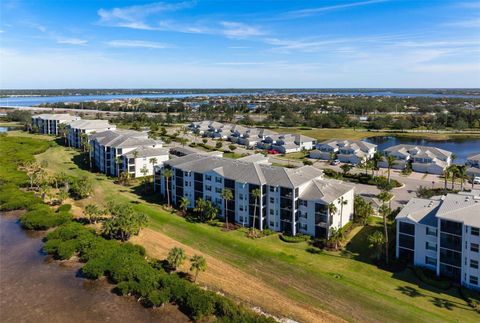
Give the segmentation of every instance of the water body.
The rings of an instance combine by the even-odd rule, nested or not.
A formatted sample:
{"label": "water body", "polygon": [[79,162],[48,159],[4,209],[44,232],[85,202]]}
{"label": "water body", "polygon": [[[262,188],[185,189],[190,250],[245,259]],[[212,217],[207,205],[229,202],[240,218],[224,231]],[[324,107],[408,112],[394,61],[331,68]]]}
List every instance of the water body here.
{"label": "water body", "polygon": [[358,91],[346,92],[310,91],[275,92],[273,89],[269,91],[247,92],[215,93],[216,92],[195,93],[177,93],[147,94],[103,95],[83,95],[61,96],[30,96],[16,97],[0,98],[0,106],[10,106],[14,107],[25,106],[35,106],[47,103],[70,102],[103,101],[119,99],[148,98],[185,98],[202,96],[215,97],[237,96],[267,94],[289,94],[322,95],[351,96],[370,96],[377,97],[381,96],[402,97],[422,97],[445,98],[480,98],[480,95],[441,94],[435,93],[403,93],[391,91],[368,91],[362,92]]}
{"label": "water body", "polygon": [[92,281],[80,278],[76,274],[81,265],[77,263],[52,261],[41,251],[43,234],[36,232],[27,232],[21,229],[16,217],[0,214],[0,322],[146,322],[189,322],[188,318],[173,306],[169,304],[162,309],[146,309],[136,302],[134,298],[117,296],[111,293],[112,286],[105,281]]}
{"label": "water body", "polygon": [[364,139],[366,141],[372,143],[377,144],[380,151],[392,146],[400,144],[431,146],[453,152],[457,157],[454,162],[457,164],[464,164],[468,156],[469,156],[475,153],[480,153],[480,139],[473,139],[469,138],[461,139],[439,140],[432,140],[417,138],[409,138],[390,136],[382,136],[378,137],[372,137]]}
{"label": "water body", "polygon": [[0,133],[4,133],[11,130],[10,127],[8,127],[0,126]]}

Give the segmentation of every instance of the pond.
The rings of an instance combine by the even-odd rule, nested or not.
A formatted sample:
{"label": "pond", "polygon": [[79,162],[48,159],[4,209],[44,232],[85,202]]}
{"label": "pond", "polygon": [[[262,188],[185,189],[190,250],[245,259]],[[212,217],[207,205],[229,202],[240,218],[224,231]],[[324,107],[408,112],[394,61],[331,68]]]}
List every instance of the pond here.
{"label": "pond", "polygon": [[456,164],[464,164],[468,156],[476,153],[480,153],[480,139],[465,138],[465,139],[435,140],[431,140],[419,138],[409,138],[390,136],[381,136],[377,137],[364,138],[365,141],[378,145],[378,150],[381,151],[392,146],[401,144],[414,145],[431,146],[453,152],[458,157],[454,160]]}
{"label": "pond", "polygon": [[111,292],[113,286],[104,280],[91,281],[81,278],[78,273],[81,265],[75,262],[64,262],[54,261],[41,251],[43,233],[23,231],[18,223],[17,217],[0,213],[0,317],[2,322],[154,322],[189,322],[187,317],[172,305],[167,305],[163,308],[149,309],[142,307],[134,298],[117,296]]}

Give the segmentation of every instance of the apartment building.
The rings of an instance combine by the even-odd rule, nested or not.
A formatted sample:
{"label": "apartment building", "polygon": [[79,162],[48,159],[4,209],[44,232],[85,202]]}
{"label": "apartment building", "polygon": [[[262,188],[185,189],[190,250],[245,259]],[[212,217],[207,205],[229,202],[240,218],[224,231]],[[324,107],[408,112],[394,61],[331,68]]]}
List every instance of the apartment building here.
{"label": "apartment building", "polygon": [[325,160],[330,160],[332,156],[343,163],[358,164],[365,160],[371,159],[377,150],[377,145],[359,140],[343,140],[335,139],[316,144],[316,150],[310,151],[310,157]]}
{"label": "apartment building", "polygon": [[82,146],[82,135],[89,135],[93,133],[116,129],[116,125],[110,124],[108,120],[77,120],[70,122],[67,126],[67,137],[68,143],[70,147],[81,148]]}
{"label": "apartment building", "polygon": [[462,192],[458,194],[449,194],[429,199],[412,198],[396,217],[397,238],[396,249],[396,257],[404,260],[416,266],[424,267],[435,271],[437,275],[448,277],[469,288],[480,289],[479,281],[480,277],[479,263],[480,259],[480,190],[473,190],[469,192]]}
{"label": "apartment building", "polygon": [[[173,177],[168,180],[169,195],[173,203],[178,203],[181,197],[186,197],[190,202],[189,208],[193,208],[198,198],[210,201],[217,206],[221,217],[228,216],[230,221],[248,227],[253,226],[253,219],[255,214],[255,226],[262,230],[267,228],[294,235],[302,233],[321,238],[328,238],[332,228],[342,227],[353,217],[354,188],[339,181],[323,179],[323,171],[311,166],[305,166],[295,169],[270,166],[261,158],[253,161],[228,159],[205,154],[191,154],[172,159],[155,168],[155,188],[161,195],[166,196],[167,181],[163,175],[163,169],[172,169]],[[234,198],[228,201],[226,211],[221,194],[226,187],[232,191]],[[332,203],[336,205],[337,212],[331,213],[328,206]],[[260,196],[257,200],[252,193],[257,188],[260,192]]]}
{"label": "apartment building", "polygon": [[272,149],[281,153],[289,153],[298,152],[304,150],[309,150],[313,149],[316,143],[316,140],[310,137],[298,134],[275,134],[266,136],[264,140],[259,144],[259,148],[268,149]]}
{"label": "apartment building", "polygon": [[[393,168],[400,169],[404,169],[408,163],[411,163],[412,169],[413,171],[434,174],[443,174],[444,170],[451,164],[451,160],[452,152],[434,147],[425,146],[407,145],[394,145],[386,149],[383,152],[385,156],[392,156],[395,158],[396,162]],[[388,167],[387,163],[385,160],[379,163],[379,167]]]}
{"label": "apartment building", "polygon": [[89,137],[89,142],[91,146],[91,157],[95,166],[101,172],[111,176],[117,176],[124,171],[128,171],[131,176],[138,177],[143,176],[141,169],[144,165],[148,170],[148,174],[153,174],[154,163],[149,162],[152,159],[156,159],[157,165],[168,159],[168,151],[161,149],[163,145],[162,141],[148,138],[147,132],[141,132],[129,130],[116,130],[109,130],[92,134]]}
{"label": "apartment building", "polygon": [[63,124],[67,124],[73,121],[82,119],[78,116],[73,116],[69,114],[39,114],[37,115],[33,115],[31,119],[31,123],[32,129],[38,129],[38,132],[42,134],[47,134],[58,135],[59,131],[58,126],[63,123]]}

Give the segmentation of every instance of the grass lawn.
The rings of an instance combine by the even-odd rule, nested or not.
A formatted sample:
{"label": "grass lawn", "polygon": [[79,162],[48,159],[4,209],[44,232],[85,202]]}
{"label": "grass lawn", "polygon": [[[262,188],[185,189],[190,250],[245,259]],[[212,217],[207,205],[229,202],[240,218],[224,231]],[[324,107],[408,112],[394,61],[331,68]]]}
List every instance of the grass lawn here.
{"label": "grass lawn", "polygon": [[223,157],[227,158],[236,159],[243,157],[243,156],[244,155],[233,152],[226,152],[228,153],[223,153]]}
{"label": "grass lawn", "polygon": [[283,242],[275,235],[256,240],[247,239],[241,231],[222,232],[219,228],[204,224],[189,223],[182,218],[165,211],[158,205],[144,200],[136,194],[134,188],[128,188],[114,184],[111,179],[79,168],[80,161],[78,152],[57,146],[37,156],[38,160],[48,160],[48,168],[53,172],[63,171],[68,174],[78,176],[85,175],[95,180],[95,196],[82,203],[96,202],[102,205],[110,199],[133,202],[135,207],[149,216],[151,228],[233,266],[260,279],[282,295],[311,307],[325,310],[334,315],[350,321],[400,321],[433,322],[448,321],[477,322],[480,317],[460,298],[455,289],[444,292],[424,285],[408,270],[398,273],[394,273],[380,269],[369,263],[365,240],[368,233],[362,229],[358,230],[347,247],[348,255],[337,252],[324,252],[320,254],[310,254],[304,250],[308,247],[306,242],[291,244]]}
{"label": "grass lawn", "polygon": [[24,126],[21,123],[17,122],[10,122],[4,121],[6,122],[0,122],[0,127],[17,127],[19,128]]}

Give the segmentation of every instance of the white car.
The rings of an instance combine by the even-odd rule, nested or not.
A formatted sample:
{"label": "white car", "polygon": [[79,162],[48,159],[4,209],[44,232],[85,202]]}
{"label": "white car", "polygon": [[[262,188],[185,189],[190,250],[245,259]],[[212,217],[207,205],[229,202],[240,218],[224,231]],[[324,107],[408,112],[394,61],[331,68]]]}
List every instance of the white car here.
{"label": "white car", "polygon": [[480,177],[474,177],[473,182],[473,184],[480,184]]}

